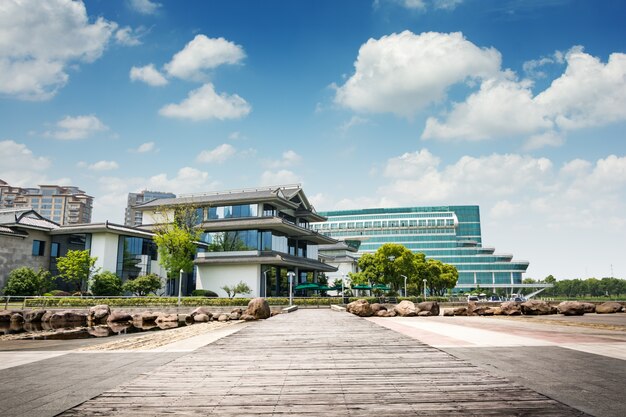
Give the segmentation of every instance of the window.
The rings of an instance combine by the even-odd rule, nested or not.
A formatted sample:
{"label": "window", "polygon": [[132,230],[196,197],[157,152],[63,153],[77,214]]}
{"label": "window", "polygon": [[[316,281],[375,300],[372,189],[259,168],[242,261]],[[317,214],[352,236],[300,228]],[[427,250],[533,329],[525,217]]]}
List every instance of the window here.
{"label": "window", "polygon": [[54,241],[51,245],[50,257],[53,258],[57,258],[59,255],[59,243],[55,242]]}
{"label": "window", "polygon": [[35,256],[43,256],[45,251],[45,243],[44,241],[34,240],[33,242],[32,251],[32,255]]}

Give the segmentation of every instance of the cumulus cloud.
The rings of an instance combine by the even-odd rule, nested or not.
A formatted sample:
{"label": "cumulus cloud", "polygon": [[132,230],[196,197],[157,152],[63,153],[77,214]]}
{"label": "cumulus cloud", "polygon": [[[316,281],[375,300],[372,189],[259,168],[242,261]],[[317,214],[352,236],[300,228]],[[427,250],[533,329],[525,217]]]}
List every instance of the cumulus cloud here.
{"label": "cumulus cloud", "polygon": [[143,82],[152,86],[163,86],[168,84],[168,80],[154,67],[154,64],[150,64],[142,67],[132,67],[129,74],[131,81],[139,81]]}
{"label": "cumulus cloud", "polygon": [[300,178],[293,172],[289,170],[283,169],[282,170],[274,171],[267,170],[262,173],[259,185],[274,185],[293,184],[302,182]]}
{"label": "cumulus cloud", "polygon": [[129,0],[129,4],[132,9],[139,13],[147,15],[155,14],[159,9],[162,5],[154,1],[148,0]]}
{"label": "cumulus cloud", "polygon": [[45,182],[45,171],[51,166],[51,162],[49,158],[41,156],[36,156],[26,145],[10,140],[0,141],[0,171],[0,178],[13,186],[32,186],[36,184]]}
{"label": "cumulus cloud", "polygon": [[[431,8],[438,10],[446,10],[450,11],[455,9],[457,6],[463,2],[463,0],[393,0],[386,0],[386,1],[400,6],[413,11],[424,12]],[[381,0],[375,0],[374,4],[376,8],[379,4],[380,6]]]}
{"label": "cumulus cloud", "polygon": [[214,89],[213,84],[207,83],[198,89],[191,91],[186,99],[179,104],[169,104],[161,108],[158,112],[163,116],[197,121],[201,120],[216,119],[222,120],[242,118],[251,112],[251,107],[246,101],[237,94],[229,95],[225,93],[217,94]]}
{"label": "cumulus cloud", "polygon": [[370,121],[367,119],[356,115],[351,117],[348,121],[344,122],[339,128],[343,133],[345,133],[352,128],[361,125],[366,124]]}
{"label": "cumulus cloud", "polygon": [[3,2],[0,12],[0,93],[26,100],[47,100],[54,96],[58,90],[66,84],[69,78],[66,70],[70,65],[93,62],[101,56],[109,40],[117,28],[117,24],[106,20],[101,17],[90,23],[85,6],[82,2],[67,0],[52,0],[44,2],[33,0],[8,0]]}
{"label": "cumulus cloud", "polygon": [[108,127],[101,122],[95,115],[74,116],[67,116],[56,123],[56,130],[52,131],[48,131],[43,135],[62,140],[73,140],[84,139],[89,137],[96,133],[108,130]]}
{"label": "cumulus cloud", "polygon": [[341,86],[336,88],[335,103],[356,111],[371,112],[388,112],[407,117],[433,103],[439,102],[446,98],[446,91],[452,85],[469,80],[489,78],[499,74],[501,59],[500,53],[493,48],[481,48],[466,40],[461,33],[442,33],[430,32],[417,35],[408,30],[398,34],[393,34],[377,39],[371,39],[361,46],[355,65],[355,73]]}
{"label": "cumulus cloud", "polygon": [[288,150],[283,152],[280,159],[276,160],[270,160],[265,162],[265,165],[269,168],[274,169],[281,168],[285,168],[294,166],[298,164],[302,161],[302,157],[299,154],[292,150]]}
{"label": "cumulus cloud", "polygon": [[611,54],[606,64],[583,51],[581,47],[573,47],[563,58],[567,65],[564,73],[552,82],[548,88],[536,95],[532,93],[532,82],[519,79],[507,72],[482,81],[479,91],[473,93],[463,102],[454,104],[450,112],[441,118],[429,117],[421,138],[471,140],[478,140],[505,137],[528,136],[525,149],[534,149],[544,146],[560,146],[569,130],[598,126],[626,120],[626,107],[622,105],[626,100],[626,54],[618,53]]}
{"label": "cumulus cloud", "polygon": [[209,38],[203,34],[199,34],[180,51],[174,55],[171,61],[163,66],[170,76],[188,80],[204,80],[206,76],[205,71],[212,69],[225,64],[237,64],[245,58],[245,53],[242,47],[234,43],[223,38]]}
{"label": "cumulus cloud", "polygon": [[81,161],[76,165],[81,168],[86,168],[90,170],[97,171],[106,171],[118,169],[119,167],[118,162],[102,160],[91,164]]}
{"label": "cumulus cloud", "polygon": [[118,44],[125,46],[137,46],[142,44],[141,39],[146,33],[146,30],[142,27],[133,30],[130,26],[126,26],[117,30],[115,33],[115,39]]}
{"label": "cumulus cloud", "polygon": [[156,152],[157,150],[155,147],[155,142],[150,141],[152,142],[147,142],[143,143],[140,145],[135,149],[131,149],[128,151],[138,153],[143,153]]}
{"label": "cumulus cloud", "polygon": [[236,154],[236,149],[232,145],[226,144],[222,144],[211,150],[204,150],[197,156],[197,161],[203,163],[217,163],[219,164],[224,162],[231,157]]}

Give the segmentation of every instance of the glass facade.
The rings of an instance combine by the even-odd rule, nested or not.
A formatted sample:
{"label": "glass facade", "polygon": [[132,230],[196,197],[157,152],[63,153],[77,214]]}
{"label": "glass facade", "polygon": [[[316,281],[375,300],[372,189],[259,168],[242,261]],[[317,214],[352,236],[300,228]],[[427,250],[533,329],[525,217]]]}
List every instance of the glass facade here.
{"label": "glass facade", "polygon": [[117,267],[116,274],[124,281],[136,278],[141,275],[145,275],[150,273],[150,261],[157,259],[157,246],[152,240],[142,238],[126,236],[119,236],[117,263]]}
{"label": "glass facade", "polygon": [[321,233],[358,246],[358,254],[375,252],[384,243],[397,243],[405,246],[414,252],[424,253],[428,258],[436,259],[455,266],[459,272],[458,284],[462,284],[487,286],[491,284],[521,284],[522,278],[528,267],[528,261],[513,261],[511,254],[494,254],[494,248],[482,247],[479,206],[438,206],[436,207],[420,207],[334,211],[318,213],[328,218],[326,222],[313,224],[312,228]]}

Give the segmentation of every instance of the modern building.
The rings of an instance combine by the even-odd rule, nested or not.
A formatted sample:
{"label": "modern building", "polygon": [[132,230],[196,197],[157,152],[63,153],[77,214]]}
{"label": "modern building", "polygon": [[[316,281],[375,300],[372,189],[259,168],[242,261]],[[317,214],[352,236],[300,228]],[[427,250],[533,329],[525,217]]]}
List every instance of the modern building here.
{"label": "modern building", "polygon": [[221,287],[245,282],[252,291],[250,296],[289,296],[289,275],[293,274],[293,285],[306,282],[308,278],[315,281],[319,272],[334,272],[338,269],[319,260],[318,245],[336,243],[335,239],[323,235],[311,229],[311,222],[324,222],[326,218],[318,215],[299,185],[279,186],[198,194],[169,199],[160,199],[136,207],[143,212],[144,223],[142,228],[151,229],[155,225],[170,221],[174,209],[182,207],[192,208],[197,214],[197,227],[203,231],[202,240],[208,244],[208,251],[198,253],[196,260],[196,288],[214,291],[220,296],[228,296]]}
{"label": "modern building", "polygon": [[47,219],[61,225],[89,223],[92,216],[93,198],[77,187],[73,186],[41,185],[37,188],[25,188],[12,186],[0,179],[0,208],[31,208]]}
{"label": "modern building", "polygon": [[455,266],[459,273],[457,289],[462,290],[474,289],[479,286],[483,288],[522,288],[522,274],[526,272],[530,262],[513,260],[513,255],[495,253],[495,248],[483,246],[481,231],[479,206],[438,206],[432,207],[383,208],[320,212],[328,221],[313,224],[312,229],[333,238],[341,240],[358,249],[357,255],[374,252],[385,243],[396,243],[404,245],[413,252],[422,252],[429,258],[436,259]]}
{"label": "modern building", "polygon": [[[156,246],[152,240],[153,234],[147,231],[123,226],[107,222],[63,226],[50,221],[31,209],[12,208],[0,210],[0,290],[4,287],[8,275],[12,270],[26,266],[36,270],[43,269],[51,271],[53,275],[57,275],[56,262],[57,258],[67,255],[68,250],[90,250],[90,256],[97,258],[95,266],[101,270],[115,273],[124,281],[153,272],[162,277],[165,283],[166,273],[158,263]],[[64,284],[59,280],[59,286]]]}
{"label": "modern building", "polygon": [[176,198],[175,194],[167,192],[151,191],[144,190],[138,193],[129,193],[128,195],[127,206],[125,210],[125,225],[133,227],[142,225],[142,211],[136,210],[135,206],[159,199],[168,198]]}

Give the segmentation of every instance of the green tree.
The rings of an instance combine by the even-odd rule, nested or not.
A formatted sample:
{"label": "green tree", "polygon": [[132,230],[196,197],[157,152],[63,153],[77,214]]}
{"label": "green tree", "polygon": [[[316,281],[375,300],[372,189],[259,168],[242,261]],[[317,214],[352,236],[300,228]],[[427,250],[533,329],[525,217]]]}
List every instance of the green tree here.
{"label": "green tree", "polygon": [[233,298],[238,294],[249,294],[251,291],[250,287],[245,283],[241,280],[239,283],[233,286],[228,286],[226,285],[220,288],[223,290],[227,293],[228,297],[232,299]]}
{"label": "green tree", "polygon": [[138,277],[132,280],[129,280],[122,285],[122,289],[125,291],[130,292],[138,296],[144,296],[150,293],[155,293],[160,289],[162,285],[161,280],[159,276],[155,274],[149,274],[147,275]]}
{"label": "green tree", "polygon": [[[162,220],[159,227],[156,228],[154,240],[158,247],[159,259],[159,263],[164,267],[168,274],[168,278],[178,278],[180,269],[188,273],[193,271],[193,262],[196,251],[196,242],[200,239],[201,231],[195,228],[198,221],[198,211],[196,207],[190,205],[176,208],[172,220],[165,216]],[[167,213],[167,209],[162,209],[161,212]]]}
{"label": "green tree", "polygon": [[31,296],[43,294],[52,288],[52,280],[51,275],[48,271],[41,269],[37,272],[28,267],[22,267],[14,270],[9,273],[8,279],[4,289],[4,294],[8,295]]}
{"label": "green tree", "polygon": [[93,294],[97,296],[117,296],[122,294],[122,281],[114,272],[105,271],[98,274],[94,275],[91,282],[90,289]]}
{"label": "green tree", "polygon": [[97,257],[89,257],[89,250],[69,250],[65,256],[57,258],[57,268],[62,279],[66,282],[75,286],[77,291],[82,292],[83,286],[89,279],[96,269],[95,264]]}

